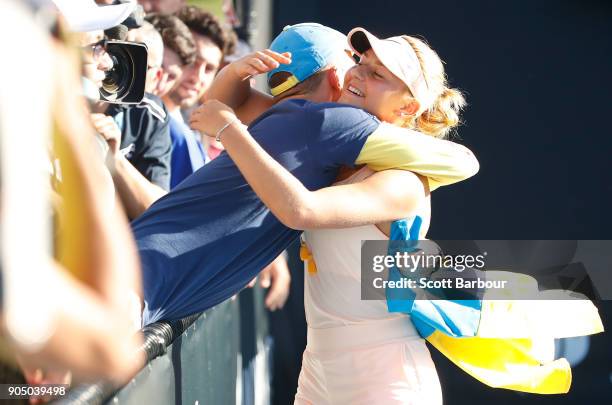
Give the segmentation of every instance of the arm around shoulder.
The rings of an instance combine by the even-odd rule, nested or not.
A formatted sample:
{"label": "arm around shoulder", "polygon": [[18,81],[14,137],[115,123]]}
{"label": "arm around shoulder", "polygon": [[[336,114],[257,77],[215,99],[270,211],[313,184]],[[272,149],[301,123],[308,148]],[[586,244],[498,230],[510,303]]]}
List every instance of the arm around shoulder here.
{"label": "arm around shoulder", "polygon": [[375,132],[369,136],[357,159],[356,164],[365,164],[378,171],[393,168],[412,171],[428,178],[431,191],[440,186],[449,185],[464,180],[476,174],[479,169],[479,163],[475,156],[468,148],[453,142],[424,135],[418,132],[387,124],[381,124]]}
{"label": "arm around shoulder", "polygon": [[417,175],[411,172],[402,170],[384,170],[376,173],[359,182],[327,187],[310,193],[308,198],[300,201],[298,215],[286,219],[294,229],[340,228],[359,226],[395,220],[411,216],[420,206],[429,191],[426,182]]}
{"label": "arm around shoulder", "polygon": [[[413,173],[395,173],[391,171],[380,173],[359,183],[325,188],[317,191],[310,191],[286,169],[269,155],[250,135],[248,131],[236,118],[231,109],[215,100],[204,104],[197,113],[193,113],[191,123],[193,127],[213,136],[218,134],[227,152],[258,196],[282,223],[293,229],[326,228],[336,228],[371,224],[401,218],[407,215],[414,204],[408,200],[413,197],[423,195],[423,185]],[[398,186],[397,179],[398,174],[412,178]]]}

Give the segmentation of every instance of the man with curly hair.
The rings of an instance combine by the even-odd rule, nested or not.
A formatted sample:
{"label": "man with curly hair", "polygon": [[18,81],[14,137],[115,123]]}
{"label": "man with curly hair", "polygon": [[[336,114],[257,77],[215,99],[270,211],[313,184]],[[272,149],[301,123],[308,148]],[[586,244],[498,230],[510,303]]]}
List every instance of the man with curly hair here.
{"label": "man with curly hair", "polygon": [[225,54],[231,54],[235,45],[235,36],[224,28],[217,18],[208,12],[196,6],[185,6],[176,13],[177,17],[188,26],[194,38],[196,45],[196,61],[184,70],[181,82],[175,90],[180,99],[182,108],[191,108],[200,101],[210,86],[220,66]]}

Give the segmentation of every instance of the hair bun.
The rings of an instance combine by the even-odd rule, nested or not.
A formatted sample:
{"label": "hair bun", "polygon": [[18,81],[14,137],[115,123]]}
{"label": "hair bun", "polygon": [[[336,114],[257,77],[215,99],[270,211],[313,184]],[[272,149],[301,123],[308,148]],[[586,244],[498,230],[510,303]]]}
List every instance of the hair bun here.
{"label": "hair bun", "polygon": [[410,36],[402,36],[409,42],[416,54],[429,89],[436,98],[430,106],[419,116],[414,119],[414,128],[419,131],[426,134],[442,138],[447,136],[451,129],[457,126],[460,122],[459,113],[466,104],[463,96],[458,89],[449,88],[448,85],[443,63],[438,55],[424,40]]}
{"label": "hair bun", "polygon": [[462,93],[456,89],[445,87],[441,93],[430,108],[422,113],[416,120],[416,129],[426,134],[442,138],[446,137],[451,129],[457,126],[460,122],[459,114],[466,103]]}

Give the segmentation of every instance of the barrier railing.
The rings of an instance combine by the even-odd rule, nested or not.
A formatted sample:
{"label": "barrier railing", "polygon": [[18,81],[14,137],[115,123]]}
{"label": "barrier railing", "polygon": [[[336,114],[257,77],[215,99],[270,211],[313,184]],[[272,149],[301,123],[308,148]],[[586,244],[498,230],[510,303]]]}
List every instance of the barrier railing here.
{"label": "barrier railing", "polygon": [[267,326],[262,300],[262,291],[254,289],[246,289],[234,299],[226,301],[203,313],[174,322],[159,322],[143,328],[145,342],[141,348],[146,354],[147,364],[126,386],[120,387],[104,381],[93,384],[77,386],[54,404],[93,405],[106,403],[133,404],[258,404],[269,404],[269,351],[265,341]]}

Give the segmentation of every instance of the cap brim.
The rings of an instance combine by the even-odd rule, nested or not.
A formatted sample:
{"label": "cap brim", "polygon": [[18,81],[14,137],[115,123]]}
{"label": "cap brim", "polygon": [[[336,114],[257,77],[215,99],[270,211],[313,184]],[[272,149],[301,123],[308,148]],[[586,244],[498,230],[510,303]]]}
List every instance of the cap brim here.
{"label": "cap brim", "polygon": [[347,36],[349,44],[352,50],[356,53],[360,55],[366,52],[367,50],[372,48],[372,44],[380,41],[379,39],[370,33],[365,29],[361,27],[356,27],[349,32]]}
{"label": "cap brim", "polygon": [[371,48],[383,65],[388,69],[397,77],[404,81],[410,88],[410,82],[401,66],[401,61],[397,56],[397,49],[387,41],[382,40],[370,33],[365,29],[361,27],[357,27],[350,31],[348,35],[348,41],[353,51],[360,55],[361,55]]}
{"label": "cap brim", "polygon": [[348,41],[353,51],[360,55],[371,49],[381,62],[391,73],[402,81],[410,90],[412,94],[421,104],[422,108],[428,107],[431,103],[431,96],[420,66],[419,60],[416,54],[410,45],[401,37],[392,37],[382,40],[370,33],[365,29],[361,27],[357,27],[350,31],[348,35]]}
{"label": "cap brim", "polygon": [[357,27],[350,31],[348,35],[348,41],[353,51],[359,55],[361,55],[371,48],[383,65],[389,69],[392,73],[406,83],[410,87],[402,70],[399,59],[396,56],[396,49],[388,42],[380,39],[375,36],[362,27]]}
{"label": "cap brim", "polygon": [[86,0],[53,0],[59,10],[66,20],[70,29],[77,32],[83,32],[100,30],[104,30],[118,25],[125,21],[134,10],[136,6],[135,2],[104,6],[97,6],[95,2]]}

